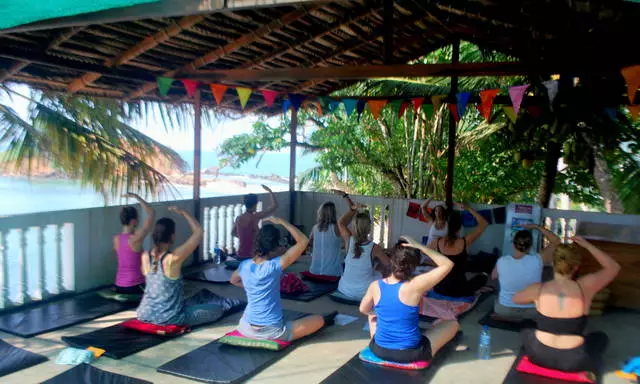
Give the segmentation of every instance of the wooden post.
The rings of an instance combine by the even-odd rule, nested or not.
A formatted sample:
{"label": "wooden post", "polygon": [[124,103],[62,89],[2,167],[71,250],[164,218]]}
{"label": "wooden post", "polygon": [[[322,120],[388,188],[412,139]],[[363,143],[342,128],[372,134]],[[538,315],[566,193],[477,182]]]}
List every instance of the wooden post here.
{"label": "wooden post", "polygon": [[289,185],[289,219],[290,223],[294,224],[295,216],[296,193],[295,190],[296,164],[297,133],[298,114],[295,108],[291,107],[290,134],[291,137],[290,142],[290,162]]}
{"label": "wooden post", "polygon": [[[449,210],[453,210],[453,197],[454,175],[455,160],[456,138],[456,122],[452,114],[449,119],[448,144],[447,172],[446,183],[446,204]],[[452,64],[456,65],[459,64],[460,46],[460,39],[455,39],[453,43],[452,56]],[[454,101],[458,92],[458,75],[451,76],[451,97]]]}
{"label": "wooden post", "polygon": [[[194,122],[194,168],[193,189],[194,211],[194,216],[196,220],[200,221],[200,209],[201,211],[200,200],[201,174],[201,92],[198,88],[195,95],[194,110],[195,121]],[[200,247],[195,251],[196,259],[199,262],[203,260],[202,255],[203,249]]]}
{"label": "wooden post", "polygon": [[383,25],[384,33],[383,37],[384,51],[384,63],[388,65],[393,64],[394,60],[394,43],[393,39],[394,33],[394,0],[383,0]]}

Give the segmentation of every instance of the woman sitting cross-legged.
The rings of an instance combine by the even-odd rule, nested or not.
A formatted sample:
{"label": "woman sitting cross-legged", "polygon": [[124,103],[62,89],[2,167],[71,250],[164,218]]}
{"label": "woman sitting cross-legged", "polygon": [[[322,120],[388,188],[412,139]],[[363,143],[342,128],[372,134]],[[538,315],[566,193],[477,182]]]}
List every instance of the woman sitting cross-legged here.
{"label": "woman sitting cross-legged", "polygon": [[317,214],[317,223],[313,226],[309,242],[312,249],[312,260],[310,268],[310,272],[317,275],[333,276],[338,277],[342,275],[342,256],[341,254],[342,240],[337,224],[336,213],[336,208],[334,202],[325,202],[319,208]]}
{"label": "woman sitting cross-legged", "polygon": [[280,282],[283,271],[297,260],[307,248],[308,238],[294,226],[281,218],[269,217],[263,221],[284,226],[289,232],[297,243],[281,255],[279,251],[280,232],[274,225],[266,224],[259,231],[256,238],[255,254],[252,259],[243,261],[231,277],[231,284],[245,289],[248,303],[237,329],[239,333],[250,338],[266,340],[278,340],[288,342],[299,339],[316,332],[326,325],[331,325],[337,312],[332,313],[324,317],[318,315],[314,315],[290,322],[284,321],[280,292]]}
{"label": "woman sitting cross-legged", "polygon": [[[401,237],[407,242],[396,245],[391,258],[392,273],[389,277],[373,282],[369,287],[360,305],[360,311],[369,316],[369,321],[371,338],[370,349],[378,357],[384,360],[401,363],[431,360],[441,348],[455,336],[459,328],[457,320],[442,321],[429,330],[423,333],[419,326],[419,311],[420,303],[425,294],[448,274],[453,269],[453,262],[443,255],[420,244],[408,237]],[[432,259],[436,267],[428,272],[415,276],[413,274],[420,260],[420,255],[418,251],[423,252]]]}
{"label": "woman sitting cross-legged", "polygon": [[[603,352],[608,340],[604,333],[596,332],[584,335],[587,322],[587,316],[594,296],[608,285],[616,277],[620,270],[620,265],[608,255],[594,246],[582,237],[574,237],[572,245],[558,245],[555,250],[553,264],[556,277],[550,282],[534,284],[513,296],[513,303],[524,304],[534,303],[539,316],[536,320],[536,329],[522,330],[524,349],[531,362],[540,366],[566,372],[593,371],[597,368],[594,358]],[[603,268],[598,271],[573,279],[582,261],[580,247],[586,249]]]}
{"label": "woman sitting cross-legged", "polygon": [[142,272],[146,280],[146,286],[142,301],[137,309],[137,320],[158,325],[181,325],[194,326],[218,320],[226,311],[239,304],[239,300],[225,299],[205,290],[185,301],[183,290],[183,280],[181,272],[182,265],[201,243],[203,231],[197,220],[184,210],[170,206],[169,211],[182,216],[186,219],[192,233],[186,242],[172,250],[175,239],[175,222],[169,218],[162,218],[157,221],[152,235],[153,245],[151,251],[145,252],[141,255]]}

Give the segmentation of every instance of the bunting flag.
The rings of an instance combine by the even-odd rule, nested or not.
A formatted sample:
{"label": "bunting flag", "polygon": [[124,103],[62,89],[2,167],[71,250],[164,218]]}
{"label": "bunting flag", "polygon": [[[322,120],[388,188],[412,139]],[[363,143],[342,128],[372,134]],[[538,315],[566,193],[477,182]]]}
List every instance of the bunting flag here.
{"label": "bunting flag", "polygon": [[405,100],[403,100],[400,106],[400,108],[398,114],[398,118],[401,118],[404,114],[409,105],[409,102]]}
{"label": "bunting flag", "polygon": [[438,112],[442,104],[442,101],[448,96],[446,95],[435,95],[437,96],[432,96],[432,101],[434,112]]}
{"label": "bunting flag", "polygon": [[307,96],[302,94],[300,94],[290,93],[289,95],[288,93],[288,98],[292,107],[297,111],[300,107]]}
{"label": "bunting flag", "polygon": [[490,123],[492,112],[494,99],[495,99],[500,90],[501,89],[492,89],[490,90],[484,90],[479,93],[481,102],[479,108],[480,114]]}
{"label": "bunting flag", "polygon": [[357,108],[357,119],[359,123],[360,119],[360,118],[362,114],[365,109],[367,104],[366,100],[358,100],[356,110]]}
{"label": "bunting flag", "polygon": [[626,67],[621,70],[621,72],[627,84],[628,90],[628,96],[631,105],[635,104],[635,98],[637,90],[640,86],[640,65],[633,65],[635,66]]}
{"label": "bunting flag", "polygon": [[246,109],[245,108],[250,97],[253,91],[249,88],[241,87],[236,87],[236,91],[238,95],[242,109]]}
{"label": "bunting flag", "polygon": [[425,113],[426,119],[429,120],[433,117],[434,108],[432,104],[423,104],[423,110]]}
{"label": "bunting flag", "polygon": [[356,108],[358,101],[357,99],[345,98],[346,99],[342,99],[342,104],[343,102],[346,111],[347,117],[350,117],[353,112]]}
{"label": "bunting flag", "polygon": [[517,119],[517,115],[515,112],[514,108],[510,106],[504,106],[503,109],[504,112],[511,122],[515,124]]}
{"label": "bunting flag", "polygon": [[382,110],[384,107],[388,102],[388,100],[370,100],[368,101],[369,109],[371,113],[375,119],[378,119]]}
{"label": "bunting flag", "polygon": [[509,94],[512,101],[514,111],[517,117],[519,113],[520,107],[525,93],[529,85],[523,85],[519,86],[509,87]]}
{"label": "bunting flag", "polygon": [[325,115],[324,114],[323,107],[321,102],[318,99],[315,103],[317,110],[319,116]]}
{"label": "bunting flag", "polygon": [[157,76],[157,83],[159,92],[162,96],[166,96],[168,93],[175,79],[166,77],[159,76],[158,78]]}
{"label": "bunting flag", "polygon": [[403,100],[397,99],[389,102],[389,104],[394,114],[399,114],[399,112],[403,103]]}
{"label": "bunting flag", "polygon": [[459,119],[463,117],[466,111],[467,106],[469,98],[470,98],[471,94],[470,92],[461,92],[456,95],[457,103],[456,108],[457,106],[457,111],[458,117]]}
{"label": "bunting flag", "polygon": [[457,106],[458,105],[449,103],[447,104],[451,114],[453,117],[456,123],[458,123],[460,119],[457,108]]}
{"label": "bunting flag", "polygon": [[549,80],[542,83],[545,87],[546,87],[550,105],[550,108],[553,112],[553,104],[558,92],[559,86],[559,85],[558,81],[554,80]]}
{"label": "bunting flag", "polygon": [[183,84],[189,97],[193,97],[199,85],[199,82],[193,80],[185,79],[180,79]]}
{"label": "bunting flag", "polygon": [[272,107],[277,96],[278,96],[278,92],[269,90],[261,90],[261,92],[265,101],[265,103],[268,107]]}
{"label": "bunting flag", "polygon": [[417,114],[419,111],[424,102],[424,97],[419,97],[421,98],[415,98],[411,99],[412,105],[413,103],[414,112],[417,116]]}
{"label": "bunting flag", "polygon": [[335,100],[333,100],[329,102],[328,107],[329,112],[331,113],[338,109],[340,105],[340,102]]}
{"label": "bunting flag", "polygon": [[216,101],[217,105],[221,105],[224,95],[229,87],[225,85],[219,84],[210,84],[210,89],[213,94]]}
{"label": "bunting flag", "polygon": [[631,115],[633,121],[637,120],[638,116],[640,112],[640,105],[629,105],[627,107]]}
{"label": "bunting flag", "polygon": [[610,107],[606,107],[608,108],[604,108],[604,111],[611,120],[617,120],[617,115],[616,108]]}
{"label": "bunting flag", "polygon": [[283,112],[285,115],[291,106],[291,104],[289,100],[289,99],[285,99],[283,102]]}

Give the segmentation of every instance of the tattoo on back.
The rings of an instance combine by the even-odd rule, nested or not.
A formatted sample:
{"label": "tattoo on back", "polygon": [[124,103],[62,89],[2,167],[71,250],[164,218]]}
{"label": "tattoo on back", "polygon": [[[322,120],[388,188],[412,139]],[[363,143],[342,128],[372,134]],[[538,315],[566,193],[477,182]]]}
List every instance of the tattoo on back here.
{"label": "tattoo on back", "polygon": [[564,309],[564,300],[566,296],[564,293],[565,292],[560,292],[558,296],[559,300],[559,302],[560,310],[563,311]]}

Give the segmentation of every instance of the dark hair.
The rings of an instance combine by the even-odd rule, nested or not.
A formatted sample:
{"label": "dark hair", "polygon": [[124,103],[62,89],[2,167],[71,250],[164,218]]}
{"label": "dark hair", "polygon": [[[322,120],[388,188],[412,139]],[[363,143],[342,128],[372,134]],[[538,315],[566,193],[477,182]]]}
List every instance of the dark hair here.
{"label": "dark hair", "polygon": [[453,245],[455,241],[456,241],[458,237],[458,233],[462,226],[462,218],[459,212],[454,211],[450,213],[447,223],[448,227],[447,237],[446,235],[446,241],[449,245]]}
{"label": "dark hair", "polygon": [[259,231],[256,237],[255,244],[255,249],[256,255],[261,256],[266,256],[272,251],[277,248],[280,244],[281,233],[274,225],[270,224],[265,224]]}
{"label": "dark hair", "polygon": [[412,276],[417,266],[419,265],[421,257],[420,253],[417,249],[405,247],[401,244],[408,243],[403,240],[399,240],[393,248],[391,256],[391,267],[393,275],[399,280],[404,281],[409,280]]}
{"label": "dark hair", "polygon": [[165,217],[160,219],[156,222],[152,236],[153,243],[157,246],[160,244],[170,242],[175,232],[175,224],[174,220]]}
{"label": "dark hair", "polygon": [[529,251],[531,247],[533,242],[533,238],[532,233],[528,230],[520,230],[514,235],[513,240],[513,244],[516,250],[525,253]]}
{"label": "dark hair", "polygon": [[124,225],[128,225],[130,224],[132,220],[138,219],[138,212],[135,207],[131,206],[125,206],[121,209],[120,214],[120,220],[123,226]]}
{"label": "dark hair", "polygon": [[368,212],[358,212],[355,216],[353,223],[353,232],[352,236],[354,237],[354,258],[359,258],[362,254],[362,244],[368,242],[368,237],[371,230],[371,218]]}
{"label": "dark hair", "polygon": [[336,208],[334,202],[324,202],[319,208],[317,214],[317,227],[320,232],[324,232],[328,230],[330,224],[337,224],[336,213]]}
{"label": "dark hair", "polygon": [[258,198],[256,194],[248,194],[244,196],[244,204],[246,208],[246,209],[250,209],[254,208],[257,204],[258,202]]}
{"label": "dark hair", "polygon": [[441,211],[442,209],[443,213],[444,220],[447,220],[447,211],[444,205],[440,204],[440,205],[435,206],[431,212],[431,218],[434,220],[436,220],[437,216],[437,212],[439,208]]}

